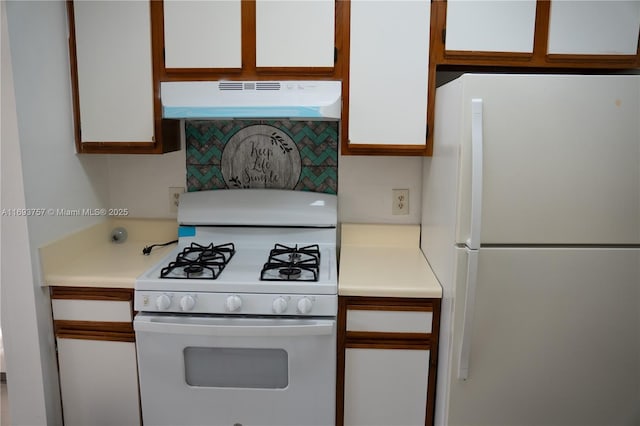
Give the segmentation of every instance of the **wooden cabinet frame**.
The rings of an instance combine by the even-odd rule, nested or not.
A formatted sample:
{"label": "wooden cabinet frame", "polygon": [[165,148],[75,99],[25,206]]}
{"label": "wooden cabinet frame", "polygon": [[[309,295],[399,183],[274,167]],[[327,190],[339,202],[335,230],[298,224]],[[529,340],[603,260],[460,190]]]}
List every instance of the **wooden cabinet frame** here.
{"label": "wooden cabinet frame", "polygon": [[242,68],[165,68],[164,59],[164,6],[162,0],[151,0],[152,46],[154,77],[154,81],[183,81],[206,80],[283,80],[287,79],[296,80],[338,80],[342,78],[343,66],[346,56],[344,50],[344,11],[349,2],[342,0],[335,0],[335,36],[334,40],[335,52],[333,67],[256,67],[256,0],[241,0],[241,56]]}
{"label": "wooden cabinet frame", "polygon": [[153,99],[154,121],[154,140],[147,142],[111,142],[107,141],[83,142],[81,137],[80,104],[76,42],[74,5],[72,0],[66,0],[67,7],[69,38],[69,52],[71,76],[72,96],[75,144],[77,153],[135,154],[158,154],[180,150],[180,141],[179,120],[162,120],[162,112],[159,94],[160,83],[157,77],[156,66],[156,59],[152,58],[154,101]]}
{"label": "wooden cabinet frame", "polygon": [[[427,128],[425,134],[425,138],[427,141],[425,145],[396,145],[374,144],[350,144],[348,138],[349,104],[349,69],[350,47],[351,13],[351,0],[339,0],[338,3],[343,3],[342,11],[343,43],[343,56],[344,60],[342,78],[342,98],[343,108],[341,124],[341,152],[345,155],[374,155],[397,156],[420,156],[431,155],[432,151],[431,141],[428,135],[430,132],[430,123],[428,119],[435,104],[427,103]],[[435,99],[435,73],[431,74],[431,68],[429,65],[429,77],[427,86],[429,93],[432,91],[432,77],[434,92],[433,99]],[[428,95],[428,100],[431,101],[431,95]],[[433,34],[429,37],[433,40]]]}
{"label": "wooden cabinet frame", "polygon": [[432,0],[431,13],[431,37],[430,64],[437,65],[494,66],[587,69],[631,69],[640,67],[640,35],[639,35],[637,55],[603,55],[547,54],[551,4],[551,0],[537,0],[534,32],[533,53],[502,52],[460,51],[445,50],[447,0]]}
{"label": "wooden cabinet frame", "polygon": [[[133,327],[133,320],[134,316],[133,303],[134,290],[125,288],[66,287],[50,287],[50,300],[72,300],[118,302],[128,302],[132,321],[111,321],[59,320],[53,319],[57,357],[62,356],[59,347],[62,343],[57,339],[67,339],[71,341],[86,340],[98,342],[111,342],[134,343],[133,351],[135,352],[135,333]],[[138,378],[135,376],[135,391],[137,395],[137,401],[132,402],[137,406],[137,411],[139,418],[138,424],[142,425],[142,413],[139,395],[139,387]],[[61,360],[57,358],[58,366],[61,375],[60,388],[61,398],[64,398],[62,379]],[[131,365],[136,365],[137,361],[134,356],[131,360]],[[71,388],[78,387],[77,383],[69,382]],[[67,374],[70,362],[67,360]]]}
{"label": "wooden cabinet frame", "polygon": [[[345,361],[345,352],[347,348],[400,349],[429,350],[429,372],[427,394],[427,399],[425,403],[425,425],[432,425],[434,421],[436,377],[437,368],[441,299],[340,296],[338,305],[337,328],[337,369],[336,392],[336,426],[343,426],[344,422]],[[411,311],[432,312],[432,318],[431,333],[404,333],[347,331],[347,314],[348,310],[394,311]]]}
{"label": "wooden cabinet frame", "polygon": [[[126,342],[135,342],[135,334],[132,322],[101,321],[53,320],[55,337],[77,339],[115,341]],[[133,289],[116,289],[81,287],[50,287],[50,300],[88,300],[129,302],[131,309],[131,318],[134,318],[133,303]]]}

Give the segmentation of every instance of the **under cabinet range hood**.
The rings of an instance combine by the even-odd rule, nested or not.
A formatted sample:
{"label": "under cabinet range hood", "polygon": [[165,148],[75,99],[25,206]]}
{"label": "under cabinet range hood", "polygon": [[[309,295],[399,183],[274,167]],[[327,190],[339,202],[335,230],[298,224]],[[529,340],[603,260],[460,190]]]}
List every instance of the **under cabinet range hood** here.
{"label": "under cabinet range hood", "polygon": [[341,81],[311,81],[200,81],[178,82],[161,82],[161,97],[163,118],[174,119],[221,119],[244,118],[289,118],[339,120],[341,113]]}

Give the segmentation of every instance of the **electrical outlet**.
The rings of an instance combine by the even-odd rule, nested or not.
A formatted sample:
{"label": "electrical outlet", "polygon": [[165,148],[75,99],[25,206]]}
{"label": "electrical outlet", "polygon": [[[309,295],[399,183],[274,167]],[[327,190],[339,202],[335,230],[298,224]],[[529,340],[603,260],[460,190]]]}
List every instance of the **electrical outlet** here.
{"label": "electrical outlet", "polygon": [[392,189],[392,215],[409,215],[409,189]]}
{"label": "electrical outlet", "polygon": [[184,193],[184,187],[169,187],[169,209],[170,213],[177,213],[178,209],[180,194]]}

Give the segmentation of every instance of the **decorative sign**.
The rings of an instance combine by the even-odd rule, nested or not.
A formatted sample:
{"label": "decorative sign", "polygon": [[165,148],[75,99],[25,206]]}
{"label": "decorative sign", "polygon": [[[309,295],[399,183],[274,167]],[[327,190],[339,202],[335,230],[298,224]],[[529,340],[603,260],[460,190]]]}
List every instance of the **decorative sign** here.
{"label": "decorative sign", "polygon": [[[240,188],[249,184],[253,175],[254,185],[262,179],[268,184],[270,180],[277,181],[277,186],[266,186],[276,188],[284,186],[283,177],[275,178],[275,169],[276,159],[285,160],[285,164],[292,162],[294,168],[298,165],[297,157],[300,157],[301,168],[294,190],[337,194],[338,184],[338,145],[339,121],[326,121],[275,119],[264,120],[249,119],[245,120],[185,120],[186,173],[186,185],[189,192],[205,190]],[[260,147],[273,149],[271,157],[268,161],[270,170],[274,170],[273,179],[268,178],[270,174],[258,174],[255,168],[260,169],[259,164],[255,164]],[[239,149],[242,139],[248,136],[239,132],[247,128],[263,129],[259,144],[254,145],[257,149],[253,151],[250,142],[244,149]],[[250,171],[243,176],[235,164],[245,158],[244,164]],[[294,169],[292,173],[291,182],[295,181],[298,171]],[[223,152],[225,152],[225,176],[223,176]],[[228,143],[233,145],[227,149]],[[267,169],[265,162],[263,169]]]}
{"label": "decorative sign", "polygon": [[221,164],[221,169],[224,180],[229,188],[263,188],[294,189],[300,178],[301,170],[301,159],[299,151],[295,143],[288,135],[277,128],[269,125],[260,124],[245,127],[232,136],[226,144],[222,153]]}

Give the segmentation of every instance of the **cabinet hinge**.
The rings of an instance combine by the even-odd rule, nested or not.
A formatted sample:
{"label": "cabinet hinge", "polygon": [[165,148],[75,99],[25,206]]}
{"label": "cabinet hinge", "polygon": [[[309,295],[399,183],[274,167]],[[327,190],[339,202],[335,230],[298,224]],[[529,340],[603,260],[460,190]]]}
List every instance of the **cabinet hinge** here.
{"label": "cabinet hinge", "polygon": [[442,36],[442,43],[445,44],[446,40],[446,28],[442,29],[441,38]]}
{"label": "cabinet hinge", "polygon": [[338,51],[337,47],[334,47],[334,64],[337,63],[338,59]]}
{"label": "cabinet hinge", "polygon": [[426,128],[426,137],[424,138],[428,139],[429,135],[429,127],[427,123]]}

